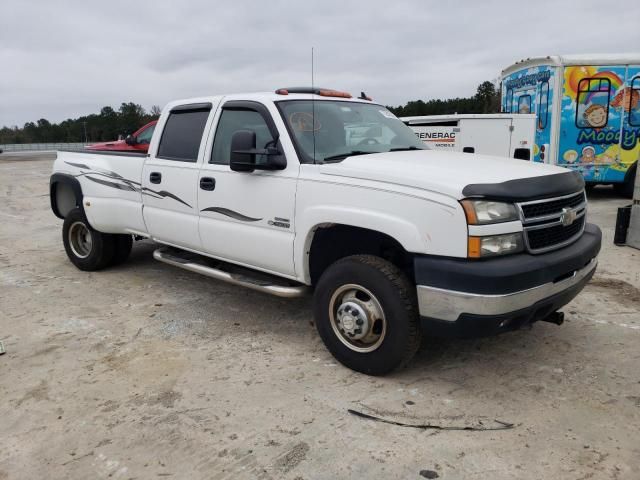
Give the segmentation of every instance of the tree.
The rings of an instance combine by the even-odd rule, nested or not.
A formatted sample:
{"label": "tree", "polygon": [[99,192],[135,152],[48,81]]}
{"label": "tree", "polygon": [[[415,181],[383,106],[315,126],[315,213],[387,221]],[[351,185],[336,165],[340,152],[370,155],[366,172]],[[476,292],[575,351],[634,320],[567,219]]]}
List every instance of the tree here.
{"label": "tree", "polygon": [[161,112],[161,108],[157,105],[153,105],[150,110],[150,115],[156,119],[160,116]]}
{"label": "tree", "polygon": [[475,98],[482,109],[481,113],[492,113],[498,111],[500,103],[499,93],[497,92],[493,83],[489,81],[485,81],[478,86]]}
{"label": "tree", "polygon": [[144,109],[141,105],[130,102],[128,103],[122,103],[119,110],[118,121],[119,133],[124,135],[132,133],[145,123],[146,114]]}
{"label": "tree", "polygon": [[388,107],[392,112],[398,116],[409,116],[436,115],[460,113],[491,113],[499,111],[500,101],[500,94],[495,89],[493,83],[489,81],[485,81],[478,86],[476,94],[472,97],[464,98],[454,98],[442,100],[438,99],[432,99],[427,101],[419,100],[408,101],[405,106],[392,107]]}

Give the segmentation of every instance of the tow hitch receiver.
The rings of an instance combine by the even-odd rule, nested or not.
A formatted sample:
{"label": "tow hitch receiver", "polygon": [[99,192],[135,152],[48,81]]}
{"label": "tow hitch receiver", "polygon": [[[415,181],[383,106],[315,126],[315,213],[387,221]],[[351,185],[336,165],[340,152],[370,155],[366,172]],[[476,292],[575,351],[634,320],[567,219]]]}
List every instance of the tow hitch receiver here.
{"label": "tow hitch receiver", "polygon": [[557,311],[552,313],[548,316],[542,319],[542,321],[552,323],[559,326],[563,324],[564,320],[564,312],[561,312]]}

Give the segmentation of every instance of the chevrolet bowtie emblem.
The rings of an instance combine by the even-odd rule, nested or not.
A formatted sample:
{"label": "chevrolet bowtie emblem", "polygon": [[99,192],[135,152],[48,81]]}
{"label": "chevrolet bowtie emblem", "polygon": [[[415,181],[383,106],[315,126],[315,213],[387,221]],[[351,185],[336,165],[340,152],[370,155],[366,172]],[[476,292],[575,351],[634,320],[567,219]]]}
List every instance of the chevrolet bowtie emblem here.
{"label": "chevrolet bowtie emblem", "polygon": [[574,223],[577,217],[577,212],[575,209],[569,208],[563,208],[560,217],[560,221],[563,226],[569,226]]}

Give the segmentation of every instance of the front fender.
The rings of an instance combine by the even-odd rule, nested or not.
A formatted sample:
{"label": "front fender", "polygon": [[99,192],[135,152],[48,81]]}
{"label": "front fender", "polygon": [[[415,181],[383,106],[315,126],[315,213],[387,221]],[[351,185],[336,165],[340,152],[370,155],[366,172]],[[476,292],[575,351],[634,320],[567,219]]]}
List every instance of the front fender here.
{"label": "front fender", "polygon": [[[407,252],[441,254],[442,245],[434,244],[433,235],[426,231],[426,217],[422,223],[381,211],[355,207],[341,207],[329,205],[321,205],[307,208],[297,218],[296,229],[297,233],[294,243],[294,258],[297,276],[306,283],[310,283],[310,270],[308,256],[316,230],[323,226],[338,224],[371,230],[385,234],[397,241]],[[452,216],[450,211],[440,208],[440,212],[452,223]],[[466,230],[453,238],[461,237],[465,243],[464,247],[466,250]],[[450,247],[455,248],[457,243],[452,240]]]}

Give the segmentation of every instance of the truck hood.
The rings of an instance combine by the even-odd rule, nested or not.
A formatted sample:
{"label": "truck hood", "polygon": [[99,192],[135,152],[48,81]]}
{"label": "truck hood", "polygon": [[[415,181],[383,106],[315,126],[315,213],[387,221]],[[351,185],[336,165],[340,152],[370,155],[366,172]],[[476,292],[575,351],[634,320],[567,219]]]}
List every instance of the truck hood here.
{"label": "truck hood", "polygon": [[[431,150],[413,151],[387,152],[348,157],[340,163],[324,164],[320,166],[320,171],[323,175],[344,177],[375,181],[420,189],[446,195],[458,199],[468,196],[479,196],[475,194],[470,195],[467,187],[485,184],[502,184],[504,192],[504,182],[510,182],[537,177],[567,173],[572,178],[570,170],[556,166],[500,157],[454,152],[446,152]],[[546,180],[540,179],[533,184],[543,184]],[[539,195],[528,193],[532,196],[552,196],[544,194]]]}

